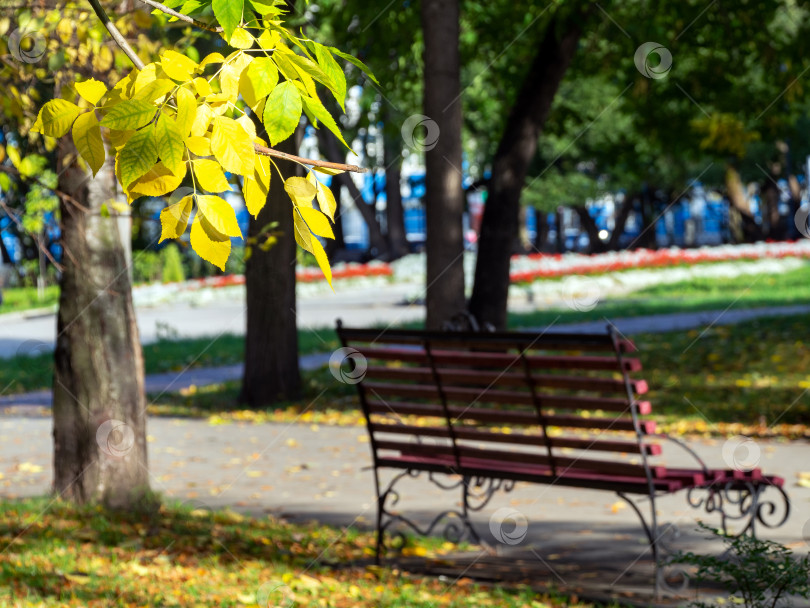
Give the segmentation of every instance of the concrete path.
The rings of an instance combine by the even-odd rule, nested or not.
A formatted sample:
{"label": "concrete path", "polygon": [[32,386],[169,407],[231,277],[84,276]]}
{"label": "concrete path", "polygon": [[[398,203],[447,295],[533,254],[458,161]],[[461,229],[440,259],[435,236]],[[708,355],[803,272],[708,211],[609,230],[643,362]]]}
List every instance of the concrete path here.
{"label": "concrete path", "polygon": [[[315,520],[339,526],[373,527],[376,509],[370,453],[365,429],[294,424],[235,424],[215,427],[198,420],[157,418],[148,420],[149,456],[152,488],[169,498],[201,508],[230,507],[253,514],[270,514],[296,521]],[[535,574],[537,581],[551,581],[565,589],[577,589],[581,597],[640,597],[649,604],[652,567],[642,531],[634,512],[610,492],[520,484],[509,494],[500,493],[474,519],[477,531],[489,547],[489,552],[468,554],[462,558],[472,562],[468,576],[484,566],[505,568],[515,575],[517,562]],[[52,421],[44,417],[0,417],[0,497],[7,498],[47,494],[52,477]],[[798,474],[809,469],[810,442],[757,441],[758,463],[766,472],[782,475],[791,501],[791,515],[786,525],[774,530],[761,529],[759,535],[791,546],[798,554],[810,549],[810,488],[798,486]],[[459,493],[439,490],[423,477],[404,480],[398,510],[424,523],[441,510],[458,507]],[[685,535],[673,541],[674,548],[717,550],[694,532],[697,512],[689,508],[682,493],[658,501],[659,521],[664,525],[676,524]],[[689,440],[689,445],[712,466],[725,468],[722,439]],[[695,466],[685,452],[666,445],[662,465]],[[717,517],[703,517],[707,523],[718,525]],[[528,524],[524,537],[520,522]]]}

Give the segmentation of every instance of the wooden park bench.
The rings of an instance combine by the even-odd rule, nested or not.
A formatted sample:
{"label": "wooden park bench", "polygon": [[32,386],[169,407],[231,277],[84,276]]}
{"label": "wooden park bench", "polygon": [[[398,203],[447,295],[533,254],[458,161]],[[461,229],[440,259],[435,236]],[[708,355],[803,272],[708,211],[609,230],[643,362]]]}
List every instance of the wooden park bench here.
{"label": "wooden park bench", "polygon": [[[754,534],[757,522],[773,528],[787,520],[789,505],[781,477],[764,475],[760,469],[744,470],[710,468],[680,440],[657,432],[650,402],[639,398],[648,391],[648,383],[632,376],[641,370],[640,359],[629,356],[637,350],[632,342],[617,335],[611,325],[605,334],[543,333],[487,333],[360,329],[345,328],[338,320],[337,332],[343,346],[340,356],[354,368],[345,374],[348,382],[356,383],[370,438],[378,500],[376,561],[384,550],[384,534],[394,522],[402,522],[420,534],[428,534],[451,514],[460,517],[464,525],[451,527],[459,539],[464,528],[476,542],[480,540],[469,520],[469,513],[483,509],[497,490],[511,491],[517,481],[610,491],[629,503],[640,519],[657,567],[660,563],[660,531],[656,511],[656,497],[686,489],[689,505],[720,514],[722,527],[737,519],[744,533]],[[461,511],[445,510],[428,527],[421,527],[390,508],[400,498],[394,487],[401,478],[423,475],[444,489],[461,489]],[[672,443],[694,456],[694,468],[672,468],[659,462],[664,441]],[[784,507],[762,500],[762,492],[772,487],[784,501]],[[383,487],[380,470],[396,469],[394,478]],[[649,517],[645,517],[640,499],[648,498]]]}

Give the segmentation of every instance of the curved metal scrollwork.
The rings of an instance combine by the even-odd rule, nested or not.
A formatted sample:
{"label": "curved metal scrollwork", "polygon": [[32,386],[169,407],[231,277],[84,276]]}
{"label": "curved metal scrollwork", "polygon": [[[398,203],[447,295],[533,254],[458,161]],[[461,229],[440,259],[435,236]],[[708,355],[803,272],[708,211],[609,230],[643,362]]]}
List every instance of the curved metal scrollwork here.
{"label": "curved metal scrollwork", "polygon": [[502,490],[506,493],[510,492],[514,489],[516,481],[512,480],[497,479],[485,477],[467,478],[466,496],[467,510],[475,512],[483,510],[491,500],[495,493]]}
{"label": "curved metal scrollwork", "polygon": [[[790,513],[790,501],[782,488],[774,484],[734,481],[717,482],[710,485],[690,488],[687,494],[687,500],[693,508],[702,508],[708,515],[717,512],[721,518],[721,526],[725,534],[729,534],[729,523],[740,521],[746,525],[734,536],[750,533],[753,537],[757,522],[768,528],[775,528],[784,524]],[[762,493],[770,487],[778,491],[779,495],[770,500],[762,500]],[[698,492],[707,492],[707,496],[699,496]],[[782,507],[777,502],[780,496]]]}

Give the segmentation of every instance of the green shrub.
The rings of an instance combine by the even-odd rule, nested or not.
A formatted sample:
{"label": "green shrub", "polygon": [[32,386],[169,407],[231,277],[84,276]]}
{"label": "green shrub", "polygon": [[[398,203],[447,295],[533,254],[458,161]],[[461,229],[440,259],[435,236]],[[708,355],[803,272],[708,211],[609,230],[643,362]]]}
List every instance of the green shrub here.
{"label": "green shrub", "polygon": [[144,250],[133,252],[133,282],[138,283],[149,283],[159,281],[161,277],[161,262],[159,253],[152,251]]}
{"label": "green shrub", "polygon": [[162,249],[160,253],[162,260],[162,279],[163,283],[178,282],[186,280],[185,273],[181,254],[178,247],[170,244]]}

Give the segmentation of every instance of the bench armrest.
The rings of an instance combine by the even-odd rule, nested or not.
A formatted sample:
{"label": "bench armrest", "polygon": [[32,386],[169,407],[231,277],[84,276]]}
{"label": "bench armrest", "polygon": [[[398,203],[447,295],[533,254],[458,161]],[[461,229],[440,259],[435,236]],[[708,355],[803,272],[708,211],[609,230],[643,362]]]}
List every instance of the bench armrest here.
{"label": "bench armrest", "polygon": [[708,478],[709,470],[702,458],[691,448],[687,444],[681,440],[663,433],[655,433],[647,436],[668,440],[674,443],[690,454],[697,462]]}

